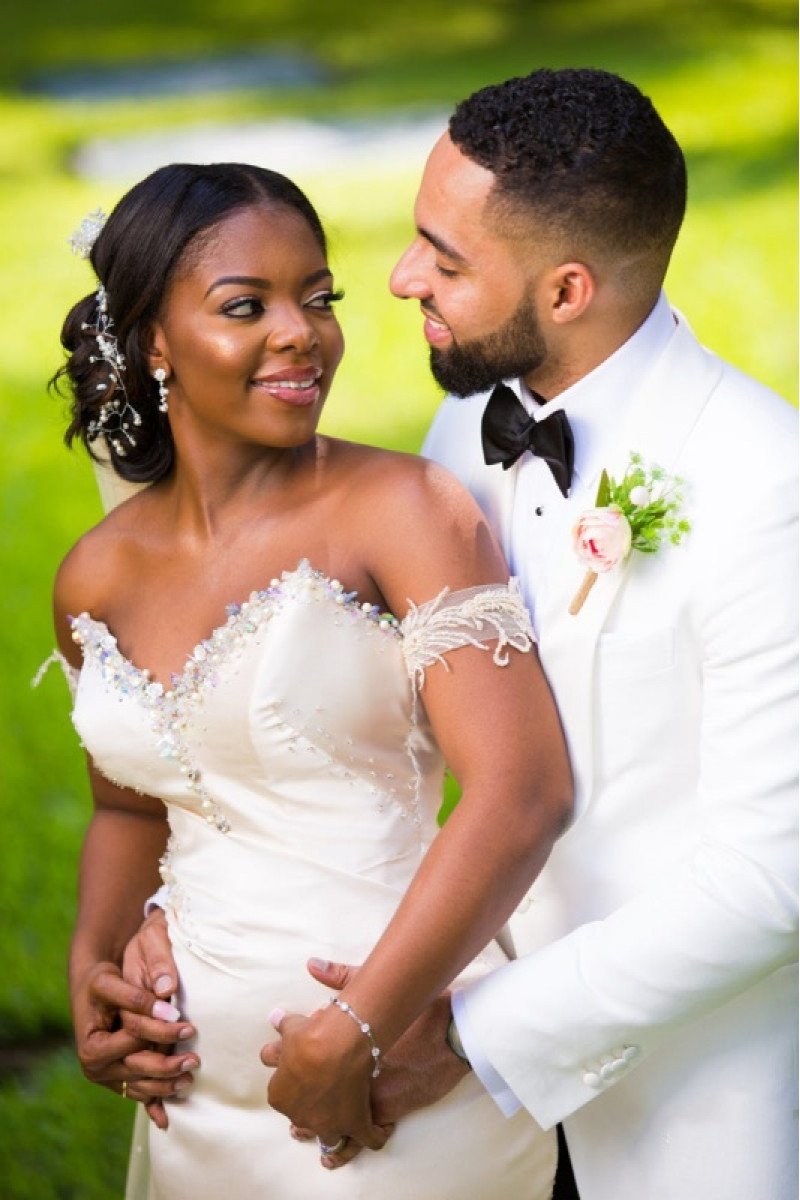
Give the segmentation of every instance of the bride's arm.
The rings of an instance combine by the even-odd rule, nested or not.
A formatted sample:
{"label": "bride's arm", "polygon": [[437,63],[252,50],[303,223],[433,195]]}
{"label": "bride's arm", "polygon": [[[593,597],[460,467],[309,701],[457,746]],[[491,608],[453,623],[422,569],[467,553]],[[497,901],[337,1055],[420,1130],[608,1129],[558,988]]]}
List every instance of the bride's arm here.
{"label": "bride's arm", "polygon": [[164,1129],[168,1123],[161,1101],[175,1093],[177,1081],[191,1082],[189,1071],[199,1065],[195,1055],[180,1054],[171,1049],[177,1040],[193,1035],[195,1029],[186,1022],[176,1023],[179,1014],[144,987],[123,980],[120,966],[126,944],[140,924],[144,900],[153,890],[158,859],[165,846],[165,824],[160,802],[114,786],[89,767],[95,806],[82,851],[79,884],[79,910],[69,956],[69,983],[77,1053],[86,1079],[146,1103],[151,1120]]}
{"label": "bride's arm", "polygon": [[[116,786],[97,772],[90,760],[88,773],[95,806],[82,849],[79,879],[78,914],[69,956],[69,982],[77,1051],[84,1072],[89,1079],[119,1092],[125,1081],[130,1097],[146,1101],[172,1094],[186,1057],[149,1049],[152,1042],[169,1048],[178,1035],[189,1036],[195,1031],[187,1022],[175,1023],[176,1013],[166,1004],[153,1015],[155,997],[147,989],[123,981],[120,967],[126,944],[140,924],[144,902],[158,882],[158,861],[165,847],[168,829],[162,801]],[[74,584],[74,575],[67,562],[59,573],[55,594],[55,626],[60,651],[72,668],[81,669],[80,653],[71,638],[67,611],[79,611]],[[163,1114],[151,1113],[160,1125]],[[159,1011],[171,1019],[157,1019]]]}
{"label": "bride's arm", "polygon": [[[558,715],[536,654],[511,652],[508,666],[499,669],[487,651],[466,645],[448,656],[449,672],[441,663],[427,669],[423,697],[436,737],[462,789],[462,799],[428,852],[386,932],[341,998],[370,1026],[377,1044],[384,1052],[502,926],[542,866],[571,812],[571,778]],[[419,493],[404,496],[405,520],[375,569],[376,582],[394,611],[405,609],[405,596],[421,602],[448,585],[454,589],[507,580],[507,570],[492,535],[470,498],[438,471]],[[369,1074],[370,1044],[357,1025],[339,1010],[329,1007],[301,1026],[288,1019],[282,1023],[281,1065],[270,1087],[270,1101],[299,1125],[315,1129],[328,1142],[345,1132],[367,1145],[377,1145],[381,1137],[364,1121],[363,1090]]]}

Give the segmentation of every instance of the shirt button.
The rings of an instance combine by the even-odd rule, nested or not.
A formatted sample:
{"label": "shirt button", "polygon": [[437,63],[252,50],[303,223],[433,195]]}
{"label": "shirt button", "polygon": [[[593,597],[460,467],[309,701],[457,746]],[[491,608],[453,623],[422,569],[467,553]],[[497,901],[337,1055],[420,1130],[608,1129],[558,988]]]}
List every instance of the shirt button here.
{"label": "shirt button", "polygon": [[539,505],[535,507],[535,515],[540,516],[542,516],[544,511],[543,506]]}

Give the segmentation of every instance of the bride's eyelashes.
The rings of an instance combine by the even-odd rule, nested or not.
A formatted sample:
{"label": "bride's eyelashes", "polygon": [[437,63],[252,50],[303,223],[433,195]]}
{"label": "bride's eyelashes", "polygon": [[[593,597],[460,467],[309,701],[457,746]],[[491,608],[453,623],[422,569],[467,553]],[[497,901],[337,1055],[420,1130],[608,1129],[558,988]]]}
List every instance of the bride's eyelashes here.
{"label": "bride's eyelashes", "polygon": [[245,319],[260,315],[265,311],[265,307],[260,298],[254,296],[239,297],[226,302],[220,308],[221,313],[225,316],[237,319]]}
{"label": "bride's eyelashes", "polygon": [[[259,296],[242,296],[225,302],[221,307],[220,311],[224,316],[239,320],[251,319],[264,313],[268,307]],[[333,311],[333,305],[344,298],[344,290],[327,290],[316,293],[304,303],[304,307],[319,311]]]}
{"label": "bride's eyelashes", "polygon": [[316,294],[306,302],[306,307],[311,307],[325,311],[332,311],[333,305],[344,299],[345,294],[343,290],[326,290]]}

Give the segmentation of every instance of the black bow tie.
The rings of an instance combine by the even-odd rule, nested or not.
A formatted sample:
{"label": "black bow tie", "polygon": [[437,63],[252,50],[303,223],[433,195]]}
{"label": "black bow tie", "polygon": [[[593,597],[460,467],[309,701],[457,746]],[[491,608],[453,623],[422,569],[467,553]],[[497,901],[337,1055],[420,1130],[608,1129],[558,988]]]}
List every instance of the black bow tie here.
{"label": "black bow tie", "polygon": [[[482,438],[484,457],[487,464],[502,463],[505,471],[527,450],[547,463],[562,494],[567,497],[571,483],[574,463],[574,439],[566,415],[559,409],[537,423],[528,413],[512,389],[500,382],[494,389],[484,412],[482,420]],[[542,399],[533,393],[535,399]]]}

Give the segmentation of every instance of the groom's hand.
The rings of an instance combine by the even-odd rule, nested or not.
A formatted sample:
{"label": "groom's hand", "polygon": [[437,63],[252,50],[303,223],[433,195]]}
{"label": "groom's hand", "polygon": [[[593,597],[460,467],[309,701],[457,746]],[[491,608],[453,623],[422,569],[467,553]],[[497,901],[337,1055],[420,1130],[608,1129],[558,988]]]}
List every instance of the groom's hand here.
{"label": "groom's hand", "polygon": [[166,1020],[162,1018],[172,1006],[158,1001],[152,993],[123,979],[119,967],[112,962],[99,962],[73,981],[72,992],[73,1015],[77,1053],[87,1079],[120,1094],[125,1083],[128,1097],[146,1103],[152,1120],[162,1129],[167,1126],[161,1098],[174,1094],[179,1081],[192,1081],[187,1071],[197,1066],[196,1054],[168,1054],[168,1046],[195,1032],[188,1023],[174,1020],[179,1015],[173,1008]]}

